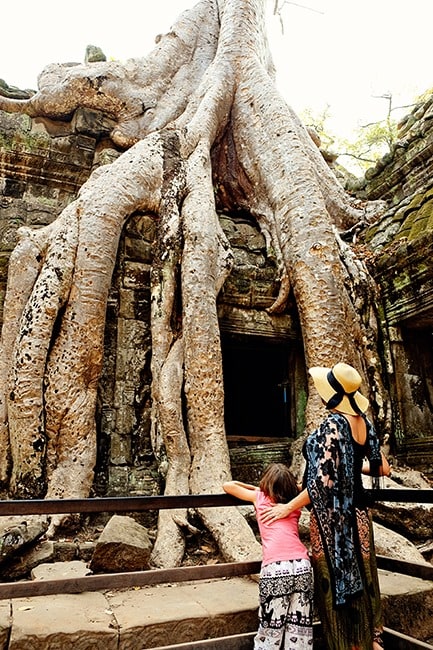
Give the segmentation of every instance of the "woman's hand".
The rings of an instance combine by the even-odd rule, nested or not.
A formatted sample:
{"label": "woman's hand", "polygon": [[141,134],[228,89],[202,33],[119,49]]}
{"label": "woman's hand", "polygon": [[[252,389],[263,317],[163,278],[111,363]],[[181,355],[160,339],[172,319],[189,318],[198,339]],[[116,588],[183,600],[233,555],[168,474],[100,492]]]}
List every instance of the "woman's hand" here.
{"label": "woman's hand", "polygon": [[271,506],[264,510],[261,515],[261,521],[266,522],[270,522],[287,517],[292,511],[291,503],[284,504],[280,503]]}
{"label": "woman's hand", "polygon": [[287,517],[294,511],[310,504],[310,500],[306,487],[299,494],[286,504],[280,503],[273,505],[264,510],[261,516],[261,521],[266,522],[270,522]]}
{"label": "woman's hand", "polygon": [[[391,467],[385,455],[381,451],[382,464],[380,470],[380,476],[391,476]],[[361,470],[363,474],[370,475],[370,465],[369,460],[365,459],[362,466],[362,470]]]}

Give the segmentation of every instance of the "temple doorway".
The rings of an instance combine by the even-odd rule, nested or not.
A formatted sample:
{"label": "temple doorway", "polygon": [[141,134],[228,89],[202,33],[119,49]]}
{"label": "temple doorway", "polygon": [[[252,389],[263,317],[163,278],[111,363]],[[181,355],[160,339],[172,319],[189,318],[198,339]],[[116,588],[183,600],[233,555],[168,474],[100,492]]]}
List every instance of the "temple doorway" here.
{"label": "temple doorway", "polygon": [[230,444],[241,442],[256,444],[278,441],[282,439],[296,437],[295,389],[296,345],[294,341],[278,341],[265,337],[227,335],[222,338],[223,367],[225,394],[225,420],[227,437]]}

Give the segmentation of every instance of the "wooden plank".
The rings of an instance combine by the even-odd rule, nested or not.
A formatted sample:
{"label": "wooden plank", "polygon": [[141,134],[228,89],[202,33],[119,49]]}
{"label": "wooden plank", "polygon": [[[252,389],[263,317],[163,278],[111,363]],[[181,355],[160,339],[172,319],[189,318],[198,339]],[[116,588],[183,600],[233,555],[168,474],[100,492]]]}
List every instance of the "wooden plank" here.
{"label": "wooden plank", "polygon": [[259,574],[261,562],[255,562],[240,562],[189,567],[180,567],[169,569],[159,569],[137,572],[131,572],[95,575],[74,578],[34,581],[22,581],[14,583],[0,583],[0,600],[16,598],[69,593],[77,593],[146,586],[158,584],[171,583],[248,575]]}

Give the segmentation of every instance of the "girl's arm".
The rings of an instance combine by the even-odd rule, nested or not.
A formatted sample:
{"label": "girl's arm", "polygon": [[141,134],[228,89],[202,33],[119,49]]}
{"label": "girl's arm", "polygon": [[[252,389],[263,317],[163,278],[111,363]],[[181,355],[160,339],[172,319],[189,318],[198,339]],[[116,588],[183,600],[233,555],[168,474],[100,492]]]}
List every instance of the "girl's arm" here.
{"label": "girl's arm", "polygon": [[294,511],[310,504],[311,502],[306,487],[299,494],[286,504],[279,503],[271,506],[263,511],[261,517],[261,521],[268,522],[287,517],[289,515]]}
{"label": "girl's arm", "polygon": [[237,481],[228,481],[223,484],[223,491],[245,501],[255,503],[256,499],[257,492],[259,488],[253,485],[248,484]]}

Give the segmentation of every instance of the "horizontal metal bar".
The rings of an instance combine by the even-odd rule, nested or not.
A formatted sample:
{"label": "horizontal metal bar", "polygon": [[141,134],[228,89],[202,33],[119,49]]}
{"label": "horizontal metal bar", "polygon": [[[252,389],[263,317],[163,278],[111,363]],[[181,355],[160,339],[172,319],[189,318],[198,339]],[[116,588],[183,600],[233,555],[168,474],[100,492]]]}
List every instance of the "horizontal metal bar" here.
{"label": "horizontal metal bar", "polygon": [[89,513],[94,512],[136,512],[141,511],[186,508],[216,507],[238,505],[245,505],[245,502],[226,494],[211,494],[207,495],[157,496],[113,497],[78,499],[59,499],[55,500],[41,499],[0,501],[0,516],[8,515]]}
{"label": "horizontal metal bar", "polygon": [[429,650],[427,649],[433,650],[433,645],[426,642],[421,641],[409,636],[386,627],[384,627],[384,632],[383,637],[385,648],[389,648],[389,650]]}
{"label": "horizontal metal bar", "polygon": [[[172,645],[158,646],[153,650],[203,650],[207,649],[240,650],[251,650],[256,631],[210,639],[187,642]],[[433,650],[433,646],[427,643],[385,627],[383,637],[385,649],[390,650]],[[314,625],[317,633],[321,626],[317,621]]]}
{"label": "horizontal metal bar", "polygon": [[[0,501],[0,516],[39,514],[60,514],[102,512],[133,512],[180,508],[195,508],[243,505],[246,503],[227,494],[211,494],[207,495],[157,496],[111,497],[80,499],[66,499],[50,500],[46,499]],[[390,488],[373,491],[368,489],[369,496],[375,501],[417,503],[433,503],[433,489],[398,489]]]}
{"label": "horizontal metal bar", "polygon": [[257,631],[215,638],[194,641],[181,643],[174,645],[168,645],[155,647],[153,650],[203,650],[207,649],[214,650],[251,650],[253,647],[253,642],[256,632]]}
{"label": "horizontal metal bar", "polygon": [[0,600],[12,598],[71,593],[102,591],[108,589],[117,589],[168,583],[175,583],[191,581],[259,574],[261,562],[257,561],[208,565],[179,567],[168,569],[158,569],[135,572],[105,574],[61,579],[30,581],[22,581],[14,583],[0,583]]}
{"label": "horizontal metal bar", "polygon": [[367,490],[367,493],[373,501],[416,503],[420,504],[423,503],[433,503],[433,488],[424,489],[404,488],[386,488],[388,489]]}
{"label": "horizontal metal bar", "polygon": [[378,568],[389,571],[423,579],[433,581],[433,565],[429,564],[424,564],[411,562],[385,556],[377,554],[377,560]]}

